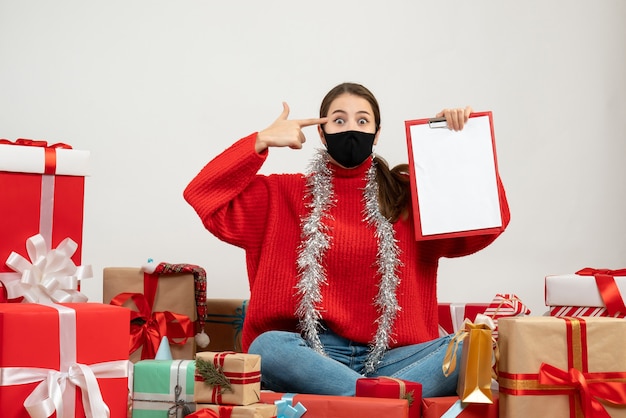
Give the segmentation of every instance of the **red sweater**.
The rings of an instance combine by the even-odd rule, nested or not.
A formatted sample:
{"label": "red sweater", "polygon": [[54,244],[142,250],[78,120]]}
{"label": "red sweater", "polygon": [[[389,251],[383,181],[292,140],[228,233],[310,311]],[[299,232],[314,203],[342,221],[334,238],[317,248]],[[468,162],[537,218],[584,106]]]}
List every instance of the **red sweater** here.
{"label": "red sweater", "polygon": [[[268,330],[298,331],[296,284],[298,280],[296,259],[301,239],[300,221],[307,213],[304,199],[306,178],[301,174],[258,175],[268,153],[257,154],[255,148],[256,133],[238,141],[206,165],[184,190],[184,197],[197,212],[206,228],[219,239],[245,249],[248,275],[251,294],[243,331],[243,350],[247,349],[256,336]],[[353,341],[366,344],[372,341],[377,327],[376,320],[379,315],[373,304],[379,280],[376,263],[377,244],[373,230],[362,221],[365,174],[372,160],[354,169],[345,169],[332,165],[336,203],[331,210],[332,247],[325,253],[324,264],[328,284],[321,286],[323,300],[320,309],[324,322],[335,332]],[[496,234],[461,238],[415,241],[412,216],[405,220],[396,221],[394,227],[400,250],[401,265],[398,273],[400,280],[396,295],[401,309],[395,321],[391,346],[395,347],[427,341],[438,337],[437,298],[436,279],[439,258],[463,256],[480,250],[497,238]],[[509,223],[509,213],[503,186],[498,178],[501,197],[504,207],[504,226]]]}

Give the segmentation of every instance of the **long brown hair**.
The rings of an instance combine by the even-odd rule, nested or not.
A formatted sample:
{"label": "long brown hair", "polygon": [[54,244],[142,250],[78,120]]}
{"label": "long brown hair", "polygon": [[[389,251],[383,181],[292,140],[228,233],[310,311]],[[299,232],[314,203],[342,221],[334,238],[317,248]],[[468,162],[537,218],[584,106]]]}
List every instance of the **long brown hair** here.
{"label": "long brown hair", "polygon": [[[377,170],[376,175],[379,191],[379,204],[381,213],[392,222],[397,221],[400,217],[405,218],[408,214],[408,206],[410,199],[410,195],[408,171],[408,164],[401,164],[390,170],[388,163],[381,157],[376,155],[374,158]],[[322,101],[320,108],[320,117],[325,117],[333,101],[339,96],[343,94],[349,94],[364,98],[369,102],[372,108],[375,120],[376,132],[380,127],[381,120],[379,104],[377,100],[370,90],[359,84],[346,82],[338,85],[329,91]]]}

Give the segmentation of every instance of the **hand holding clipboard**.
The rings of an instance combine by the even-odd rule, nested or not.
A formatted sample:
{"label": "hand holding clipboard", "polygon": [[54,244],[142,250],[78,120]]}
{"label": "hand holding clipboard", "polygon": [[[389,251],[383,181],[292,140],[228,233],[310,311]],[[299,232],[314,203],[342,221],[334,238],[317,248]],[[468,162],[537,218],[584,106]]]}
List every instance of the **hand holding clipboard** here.
{"label": "hand holding clipboard", "polygon": [[405,122],[409,159],[411,190],[415,225],[416,239],[420,240],[494,233],[503,230],[502,211],[497,181],[497,163],[492,116],[491,112],[472,113],[461,131],[448,130],[445,119],[419,119]]}

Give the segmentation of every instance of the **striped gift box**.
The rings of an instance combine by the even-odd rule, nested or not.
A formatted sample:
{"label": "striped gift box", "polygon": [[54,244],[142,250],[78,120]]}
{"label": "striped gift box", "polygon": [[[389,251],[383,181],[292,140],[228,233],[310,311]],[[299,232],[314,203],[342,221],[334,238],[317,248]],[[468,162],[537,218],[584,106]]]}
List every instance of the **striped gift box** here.
{"label": "striped gift box", "polygon": [[492,318],[495,325],[493,332],[493,336],[496,340],[498,337],[498,328],[497,326],[498,318],[507,317],[513,317],[529,315],[531,312],[529,308],[521,302],[521,300],[514,294],[496,294],[496,295],[483,314]]}
{"label": "striped gift box", "polygon": [[622,318],[626,317],[626,314],[618,312],[612,315],[610,315],[605,307],[592,307],[570,306],[551,306],[549,312],[550,316],[557,317],[609,317]]}

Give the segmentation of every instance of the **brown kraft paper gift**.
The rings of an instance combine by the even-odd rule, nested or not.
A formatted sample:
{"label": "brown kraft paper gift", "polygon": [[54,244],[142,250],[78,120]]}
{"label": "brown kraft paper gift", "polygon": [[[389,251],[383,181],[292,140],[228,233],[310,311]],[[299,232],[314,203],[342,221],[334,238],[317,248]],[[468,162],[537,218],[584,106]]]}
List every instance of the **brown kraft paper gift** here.
{"label": "brown kraft paper gift", "polygon": [[544,317],[504,318],[499,321],[499,340],[500,348],[499,371],[500,397],[500,416],[508,418],[547,417],[562,418],[597,417],[626,417],[626,355],[626,321],[622,319],[600,317],[572,318]]}
{"label": "brown kraft paper gift", "polygon": [[232,405],[248,405],[260,402],[261,372],[261,359],[260,355],[229,352],[206,352],[197,352],[196,359],[194,394],[194,402],[199,403],[206,403]]}
{"label": "brown kraft paper gift", "polygon": [[[193,322],[197,320],[197,312],[194,295],[195,287],[193,274],[168,274],[159,276],[152,312],[163,312],[167,311],[186,316]],[[144,271],[140,268],[116,267],[108,267],[103,269],[103,303],[107,304],[120,293],[144,293]],[[193,333],[184,344],[170,344],[173,359],[193,360],[196,349]],[[130,360],[134,363],[141,359],[142,347],[130,354]],[[136,311],[133,301],[129,300],[123,305]]]}

